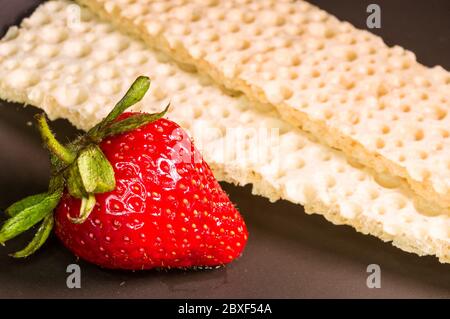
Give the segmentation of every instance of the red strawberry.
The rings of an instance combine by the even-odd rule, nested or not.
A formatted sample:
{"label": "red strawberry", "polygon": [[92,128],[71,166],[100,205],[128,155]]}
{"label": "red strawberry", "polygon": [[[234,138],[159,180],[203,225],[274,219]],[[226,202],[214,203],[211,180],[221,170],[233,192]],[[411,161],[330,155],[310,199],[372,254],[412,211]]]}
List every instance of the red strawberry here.
{"label": "red strawberry", "polygon": [[[25,249],[12,256],[26,257],[38,249],[46,240],[55,220],[55,232],[66,247],[79,257],[102,267],[137,270],[159,267],[178,267],[211,266],[226,264],[240,255],[246,244],[248,233],[242,218],[214,177],[209,167],[186,134],[176,123],[161,118],[167,109],[159,114],[129,113],[120,114],[127,108],[141,99],[148,88],[149,79],[141,76],[108,116],[84,136],[65,146],[60,145],[52,135],[43,116],[39,117],[39,127],[46,143],[52,154],[52,167],[53,173],[48,192],[26,198],[6,209],[10,217],[0,230],[0,243],[7,241],[39,222],[43,221],[33,240]],[[54,220],[52,213],[56,206]]]}
{"label": "red strawberry", "polygon": [[67,218],[67,214],[73,217],[78,216],[80,209],[80,200],[65,194],[56,211],[56,233],[63,243],[67,247],[79,257],[107,268],[140,269],[158,267],[187,267],[200,265],[211,266],[228,263],[241,254],[247,239],[247,231],[242,218],[214,177],[208,165],[203,160],[191,141],[177,124],[165,119],[160,119],[133,131],[108,138],[101,143],[101,148],[114,168],[117,186],[114,191],[96,195],[97,204],[87,220],[81,224],[74,224]]}

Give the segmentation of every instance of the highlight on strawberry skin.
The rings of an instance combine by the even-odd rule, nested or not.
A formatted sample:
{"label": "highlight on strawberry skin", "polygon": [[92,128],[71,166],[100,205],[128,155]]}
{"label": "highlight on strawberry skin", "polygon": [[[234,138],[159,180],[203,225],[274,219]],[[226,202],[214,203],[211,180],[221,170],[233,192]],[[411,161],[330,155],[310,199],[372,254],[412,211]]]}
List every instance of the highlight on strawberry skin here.
{"label": "highlight on strawberry skin", "polygon": [[221,187],[209,167],[184,130],[175,123],[163,117],[168,109],[168,105],[162,112],[153,114],[124,111],[143,98],[150,85],[149,77],[140,76],[106,117],[84,135],[64,145],[57,140],[49,128],[44,113],[37,116],[39,130],[50,155],[52,174],[47,192],[27,197],[11,205],[6,211],[9,217],[0,229],[0,243],[2,244],[40,223],[34,237],[26,247],[12,256],[18,258],[27,257],[39,249],[45,242],[53,229],[62,243],[78,257],[105,268],[135,270],[157,268],[183,268],[225,265],[241,255],[248,239],[248,233],[244,220]]}

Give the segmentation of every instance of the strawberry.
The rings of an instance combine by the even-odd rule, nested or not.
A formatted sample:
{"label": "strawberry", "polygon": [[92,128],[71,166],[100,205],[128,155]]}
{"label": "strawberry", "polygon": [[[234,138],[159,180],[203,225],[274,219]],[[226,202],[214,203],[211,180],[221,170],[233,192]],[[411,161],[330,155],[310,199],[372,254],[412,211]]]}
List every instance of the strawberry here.
{"label": "strawberry", "polygon": [[45,241],[54,225],[56,234],[65,246],[80,258],[105,268],[137,270],[164,267],[171,268],[224,265],[241,255],[246,243],[248,234],[243,219],[213,175],[209,167],[182,128],[172,121],[162,118],[167,109],[158,114],[135,113],[121,113],[127,108],[141,99],[149,87],[149,78],[139,77],[124,97],[104,120],[83,136],[65,146],[58,143],[47,126],[44,115],[38,118],[39,127],[44,140],[52,155],[52,177],[48,192],[28,197],[9,207],[6,212],[11,216],[5,223],[0,231],[0,243],[7,241],[41,221],[41,225],[34,238],[26,248],[12,256],[25,257],[36,251]]}
{"label": "strawberry", "polygon": [[[159,267],[187,267],[199,265],[210,266],[225,264],[240,255],[247,238],[246,228],[240,215],[214,177],[209,167],[181,128],[173,122],[165,119],[160,119],[136,130],[108,138],[101,142],[100,147],[113,167],[117,185],[114,191],[96,195],[96,204],[87,221],[81,224],[72,223],[66,216],[77,217],[80,210],[80,200],[65,193],[56,211],[56,234],[66,246],[78,256],[93,263],[110,268],[135,269]],[[120,118],[127,118],[129,113]]]}

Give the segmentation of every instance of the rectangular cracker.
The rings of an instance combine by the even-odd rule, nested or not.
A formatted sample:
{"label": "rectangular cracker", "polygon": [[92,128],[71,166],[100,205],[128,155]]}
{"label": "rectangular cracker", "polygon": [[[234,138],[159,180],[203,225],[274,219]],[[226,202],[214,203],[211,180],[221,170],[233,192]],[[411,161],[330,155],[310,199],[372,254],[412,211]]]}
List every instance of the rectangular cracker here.
{"label": "rectangular cracker", "polygon": [[[303,131],[279,119],[273,108],[255,107],[245,96],[231,97],[212,84],[208,78],[181,70],[164,55],[148,49],[144,43],[116,31],[111,24],[101,21],[88,11],[66,1],[58,0],[44,3],[28,18],[23,21],[20,28],[12,27],[0,42],[0,98],[33,105],[45,110],[51,118],[66,118],[78,127],[86,130],[102,119],[138,75],[147,74],[153,79],[150,91],[136,109],[150,112],[159,111],[170,99],[171,108],[168,116],[188,130],[218,179],[241,185],[253,184],[253,193],[265,196],[272,201],[284,199],[304,206],[307,213],[318,213],[333,223],[350,225],[360,232],[373,235],[406,251],[422,255],[436,255],[441,262],[450,262],[450,215],[445,213],[427,214],[415,209],[413,192],[399,188],[386,188],[377,183],[367,169],[358,168],[348,162],[343,154],[310,140]],[[78,14],[82,19],[74,19]]]}
{"label": "rectangular cracker", "polygon": [[443,208],[450,208],[450,74],[441,67],[428,68],[418,63],[413,53],[397,46],[390,48],[383,43],[382,39],[366,31],[359,30],[304,1],[278,0],[237,0],[229,1],[207,0],[77,0],[117,25],[123,30],[139,36],[149,45],[162,50],[177,60],[194,66],[228,88],[245,93],[249,99],[274,106],[285,120],[310,132],[323,143],[341,150],[350,157],[382,174],[404,179],[417,194]]}

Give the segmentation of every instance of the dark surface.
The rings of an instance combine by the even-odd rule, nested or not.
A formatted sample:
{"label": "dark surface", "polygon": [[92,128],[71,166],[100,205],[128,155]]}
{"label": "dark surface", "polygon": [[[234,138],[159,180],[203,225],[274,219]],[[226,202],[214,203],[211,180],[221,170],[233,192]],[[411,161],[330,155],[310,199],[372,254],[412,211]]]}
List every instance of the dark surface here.
{"label": "dark surface", "polygon": [[[450,265],[442,265],[433,257],[421,257],[403,252],[375,238],[358,234],[349,227],[332,225],[319,216],[305,216],[301,207],[282,201],[272,204],[263,198],[252,196],[249,187],[241,188],[222,184],[246,219],[251,236],[243,257],[226,268],[210,271],[152,271],[132,273],[103,270],[80,261],[82,276],[82,289],[70,289],[66,287],[66,266],[78,261],[52,237],[40,252],[27,260],[14,260],[6,254],[24,246],[27,240],[26,235],[0,248],[0,297],[93,297],[190,298],[217,297],[239,298],[345,297],[376,298],[381,297],[450,297]],[[35,127],[27,125],[37,111],[33,108],[0,102],[0,209],[26,195],[44,191],[47,183],[48,165],[46,153],[41,147]],[[382,29],[377,31],[390,44],[396,43],[416,52],[420,61],[428,65],[440,64],[450,69],[449,17],[450,1],[377,1],[382,7]],[[314,0],[315,4],[361,27],[365,27],[367,1],[322,1]],[[18,22],[38,1],[0,1],[0,27]],[[369,289],[366,285],[366,266],[373,263],[380,265],[382,274],[382,289]],[[68,122],[60,120],[51,124],[61,140],[78,133]]]}

